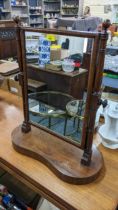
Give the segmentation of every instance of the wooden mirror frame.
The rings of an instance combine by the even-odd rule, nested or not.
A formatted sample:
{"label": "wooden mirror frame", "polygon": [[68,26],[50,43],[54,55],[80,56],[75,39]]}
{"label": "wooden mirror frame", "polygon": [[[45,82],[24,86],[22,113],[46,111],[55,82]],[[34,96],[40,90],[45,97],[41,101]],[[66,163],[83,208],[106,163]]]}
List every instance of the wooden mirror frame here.
{"label": "wooden mirror frame", "polygon": [[[26,28],[18,27],[17,32],[18,43],[19,53],[19,60],[20,70],[19,79],[22,86],[23,101],[24,121],[21,127],[14,130],[12,134],[12,139],[13,145],[16,150],[40,160],[44,163],[56,173],[59,177],[68,182],[78,184],[86,183],[90,182],[95,179],[98,175],[103,165],[103,161],[101,155],[96,148],[93,147],[93,137],[96,112],[99,106],[99,102],[101,94],[100,89],[101,85],[104,62],[106,43],[108,38],[107,29],[110,25],[104,22],[102,32],[88,32],[66,31],[43,29]],[[28,83],[27,76],[26,58],[25,45],[25,32],[35,32],[52,34],[70,36],[86,38],[90,38],[94,39],[91,57],[89,73],[88,81],[87,94],[86,104],[85,111],[85,117],[83,126],[82,137],[82,142],[80,150],[77,144],[62,138],[63,141],[60,141],[62,145],[66,144],[66,146],[68,145],[69,150],[72,148],[78,151],[81,155],[77,158],[80,163],[78,171],[79,171],[79,175],[76,176],[76,179],[72,174],[72,177],[65,175],[62,171],[62,173],[56,168],[55,164],[49,164],[48,159],[46,163],[39,154],[34,155],[35,151],[29,152],[28,148],[24,148],[20,143],[26,140],[30,136],[26,134],[32,132],[31,125],[38,127],[29,121],[28,98],[27,81]],[[82,170],[86,170],[85,166],[89,168],[91,172],[94,167],[94,174],[90,172],[86,173],[85,177],[85,171],[81,173],[81,166]],[[44,132],[47,132],[47,129],[43,128]],[[91,164],[95,159],[95,165]],[[52,136],[56,136],[53,132]],[[34,128],[37,130],[40,128]],[[17,136],[19,133],[19,139]]]}

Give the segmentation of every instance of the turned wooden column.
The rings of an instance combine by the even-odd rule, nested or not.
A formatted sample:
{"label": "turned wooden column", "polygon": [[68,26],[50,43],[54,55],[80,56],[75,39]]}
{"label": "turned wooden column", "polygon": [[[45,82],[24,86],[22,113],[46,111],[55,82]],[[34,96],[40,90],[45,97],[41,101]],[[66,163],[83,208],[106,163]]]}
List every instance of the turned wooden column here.
{"label": "turned wooden column", "polygon": [[[20,71],[20,72],[18,76],[19,82],[22,88],[23,105],[23,108],[24,120],[21,128],[24,133],[26,133],[30,131],[31,129],[31,124],[30,126],[29,121],[28,104],[28,98],[27,83],[24,81],[27,81],[27,69],[25,61],[25,47],[24,49],[25,43],[25,35],[23,31],[22,30],[20,20],[17,16],[14,20],[17,25],[17,37],[16,35],[17,43],[18,60]],[[25,70],[25,71],[23,70],[24,68]]]}
{"label": "turned wooden column", "polygon": [[[97,56],[96,62],[94,67],[93,68],[95,67],[94,75],[94,79],[93,88],[91,82],[91,78],[90,79],[89,77],[88,91],[88,95],[87,97],[89,98],[87,106],[87,111],[89,108],[89,115],[87,121],[85,120],[85,124],[84,125],[86,132],[85,142],[84,153],[82,158],[81,163],[85,165],[90,165],[91,161],[92,151],[93,138],[95,121],[96,117],[96,113],[99,106],[99,103],[101,95],[101,90],[100,92],[101,87],[103,72],[104,62],[106,47],[108,36],[107,30],[110,25],[110,23],[103,22],[103,32],[101,33],[100,34],[99,38],[100,40],[97,53],[99,53],[95,56]],[[92,86],[93,90],[92,95],[89,94],[89,91]],[[90,71],[90,77],[92,76]],[[86,114],[85,112],[85,116],[86,118]],[[91,65],[93,65],[92,63]],[[90,68],[91,70],[91,67]],[[87,125],[86,123],[87,122]]]}

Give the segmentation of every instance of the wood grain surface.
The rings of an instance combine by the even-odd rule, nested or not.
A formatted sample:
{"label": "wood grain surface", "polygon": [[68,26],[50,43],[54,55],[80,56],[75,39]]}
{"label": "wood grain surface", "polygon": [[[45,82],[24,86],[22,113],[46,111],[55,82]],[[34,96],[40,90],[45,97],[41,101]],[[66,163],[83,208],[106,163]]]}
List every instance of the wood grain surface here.
{"label": "wood grain surface", "polygon": [[98,177],[103,166],[103,159],[101,154],[94,145],[92,149],[92,158],[90,166],[85,166],[81,164],[81,159],[83,154],[83,150],[70,144],[51,134],[46,132],[43,130],[39,128],[32,126],[31,131],[28,133],[23,133],[21,130],[21,126],[17,126],[13,131],[11,135],[13,146],[15,150],[23,154],[27,155],[40,161],[46,165],[51,170],[62,180],[72,184],[85,184],[89,183],[93,181]]}
{"label": "wood grain surface", "polygon": [[[0,30],[3,31],[3,30],[5,31],[5,35],[6,35],[4,39],[0,39],[0,59],[3,59],[11,57],[16,57],[17,53],[17,49],[16,44],[17,46],[16,38],[15,29],[16,25],[14,21],[13,20],[9,20],[5,21],[6,20],[1,21],[0,19]],[[10,37],[9,29],[13,31],[11,32],[14,32],[14,36],[12,36]],[[6,33],[7,30],[7,35]]]}
{"label": "wood grain surface", "polygon": [[18,72],[19,68],[18,63],[14,62],[4,61],[2,60],[0,64],[0,74],[4,76],[10,75]]}
{"label": "wood grain surface", "polygon": [[33,189],[52,202],[62,210],[115,210],[118,203],[118,155],[117,150],[112,150],[105,148],[101,145],[99,145],[101,141],[100,137],[97,134],[94,138],[95,143],[99,148],[103,155],[105,167],[98,179],[91,184],[83,185],[74,185],[66,183],[62,181],[56,176],[43,164],[38,161],[18,153],[13,149],[11,139],[11,133],[15,127],[22,123],[23,117],[22,110],[21,99],[9,93],[0,90],[0,98],[1,96],[0,105],[0,164],[3,168],[7,169],[10,173],[17,177],[23,182],[28,185]]}

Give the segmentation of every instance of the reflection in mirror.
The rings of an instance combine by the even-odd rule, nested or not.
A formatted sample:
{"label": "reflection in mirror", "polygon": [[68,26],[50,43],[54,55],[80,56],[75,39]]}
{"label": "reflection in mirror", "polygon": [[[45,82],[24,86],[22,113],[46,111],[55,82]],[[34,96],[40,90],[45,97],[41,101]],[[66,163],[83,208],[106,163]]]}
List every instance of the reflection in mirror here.
{"label": "reflection in mirror", "polygon": [[87,45],[87,39],[82,38],[58,35],[37,33],[35,32],[25,32],[26,57],[28,80],[28,94],[29,116],[30,122],[38,126],[48,129],[49,131],[69,140],[75,142],[81,146],[82,136],[83,121],[85,117],[84,114],[86,103],[86,94],[87,86],[89,65],[85,70],[83,63],[86,54],[86,50],[91,50],[92,45],[92,41],[91,39]]}

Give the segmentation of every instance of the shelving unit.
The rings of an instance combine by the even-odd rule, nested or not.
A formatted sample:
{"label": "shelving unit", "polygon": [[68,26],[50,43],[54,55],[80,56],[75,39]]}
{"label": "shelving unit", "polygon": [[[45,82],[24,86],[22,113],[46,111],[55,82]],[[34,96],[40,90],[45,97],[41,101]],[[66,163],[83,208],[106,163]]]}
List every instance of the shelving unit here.
{"label": "shelving unit", "polygon": [[19,16],[24,24],[24,25],[28,26],[26,25],[29,25],[29,20],[28,11],[28,7],[29,3],[28,5],[28,0],[21,0],[23,1],[17,0],[12,0],[11,3],[11,18],[12,18],[17,15]]}
{"label": "shelving unit", "polygon": [[118,23],[118,19],[117,22],[116,21],[115,13],[117,12],[118,5],[118,1],[116,0],[105,0],[101,1],[97,0],[84,0],[83,7],[84,9],[87,6],[89,6],[91,10],[91,15],[94,16],[98,16],[102,18],[103,20],[108,19],[110,19],[112,23],[117,23]]}
{"label": "shelving unit", "polygon": [[2,20],[6,20],[11,18],[11,9],[9,0],[0,0],[0,19]]}
{"label": "shelving unit", "polygon": [[50,19],[56,19],[60,16],[61,8],[61,0],[56,0],[58,1],[54,0],[43,0],[44,15],[44,24],[45,28],[47,25],[47,20]]}
{"label": "shelving unit", "polygon": [[29,0],[29,14],[30,26],[34,27],[38,27],[39,28],[43,27],[44,23],[43,18],[43,9],[42,0]]}
{"label": "shelving unit", "polygon": [[57,19],[61,16],[71,17],[80,15],[79,14],[79,2],[84,0],[0,0],[0,19],[3,20],[9,20],[16,16],[19,16],[24,24],[26,26],[39,27],[37,28],[43,27],[47,27],[48,18],[49,19]]}
{"label": "shelving unit", "polygon": [[62,0],[61,9],[61,15],[64,16],[78,16],[79,12],[79,0]]}
{"label": "shelving unit", "polygon": [[29,25],[29,21],[28,8],[28,0],[18,1],[20,0],[0,0],[0,8],[1,10],[0,15],[0,19],[3,20],[9,20],[16,16],[19,16],[24,23],[25,25]]}

